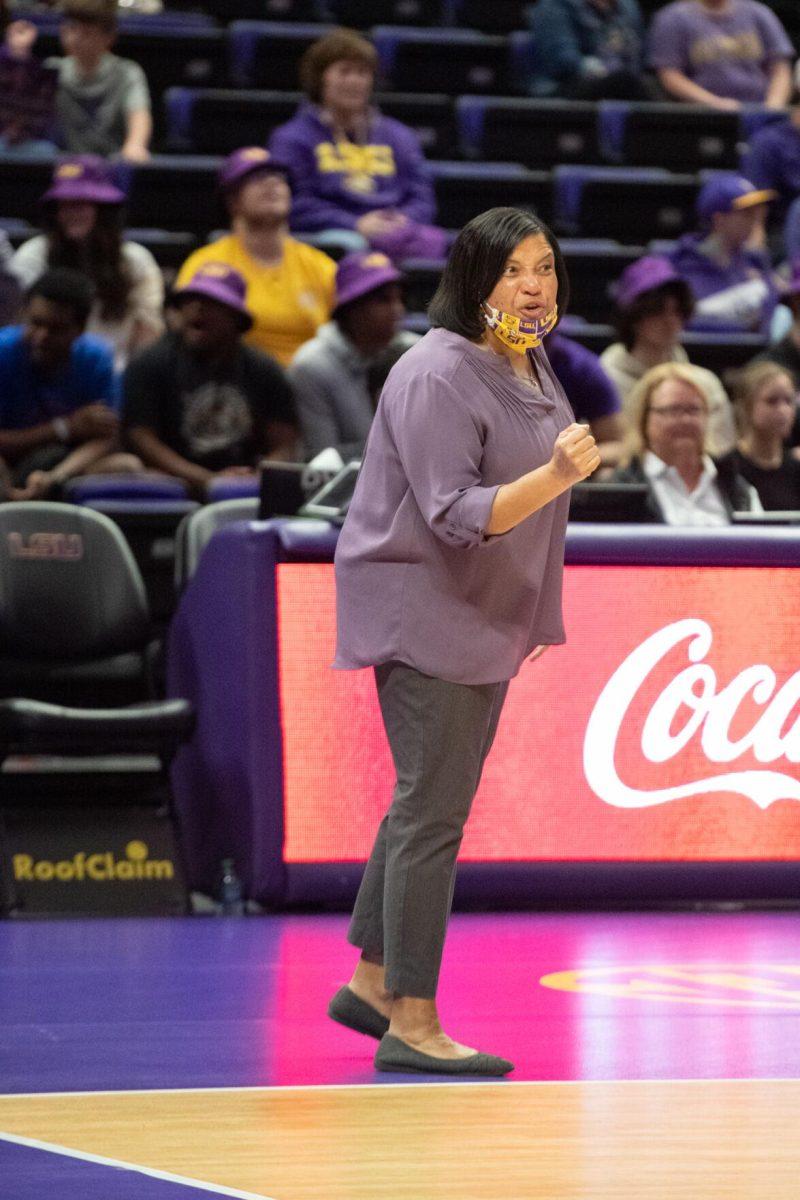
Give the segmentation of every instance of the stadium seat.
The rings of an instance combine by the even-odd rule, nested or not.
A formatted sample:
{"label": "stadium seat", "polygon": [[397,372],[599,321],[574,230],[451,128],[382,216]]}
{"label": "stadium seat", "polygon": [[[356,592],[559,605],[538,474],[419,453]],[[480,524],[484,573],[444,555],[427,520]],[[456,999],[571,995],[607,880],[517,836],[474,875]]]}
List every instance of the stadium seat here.
{"label": "stadium seat", "polygon": [[328,6],[332,18],[344,26],[359,29],[367,29],[377,24],[425,26],[436,26],[442,24],[447,0],[328,0]]}
{"label": "stadium seat", "polygon": [[176,598],[174,588],[175,536],[181,521],[200,506],[197,502],[187,498],[183,495],[160,498],[132,495],[87,497],[78,501],[83,506],[108,518],[119,528],[132,552],[144,583],[153,631],[161,633],[173,614]]}
{"label": "stadium seat", "polygon": [[5,853],[58,862],[84,850],[133,847],[118,856],[131,864],[149,857],[170,865],[158,886],[149,886],[143,871],[133,886],[120,888],[41,886],[15,871],[2,884],[10,910],[21,914],[72,911],[185,913],[188,903],[172,820],[168,768],[177,747],[191,735],[195,713],[186,699],[157,700],[153,668],[156,653],[142,579],[121,533],[108,518],[84,508],[59,503],[30,501],[0,505],[0,784],[0,833]]}
{"label": "stadium seat", "polygon": [[[264,144],[275,127],[291,118],[305,97],[299,92],[234,89],[204,89],[172,88],[164,97],[167,129],[167,147],[172,153],[227,154],[242,145]],[[426,153],[436,158],[451,154],[457,141],[454,104],[451,97],[434,94],[385,93],[377,96],[375,102],[385,114],[400,120],[415,130]]]}
{"label": "stadium seat", "polygon": [[49,159],[5,156],[0,152],[0,218],[30,219],[38,214],[40,198],[48,187],[53,170],[53,160]]}
{"label": "stadium seat", "polygon": [[266,143],[272,130],[292,117],[303,98],[302,93],[264,90],[170,88],[164,98],[167,132],[167,147],[170,152],[225,155],[244,145],[262,145]]}
{"label": "stadium seat", "polygon": [[306,49],[320,37],[332,30],[332,25],[283,22],[251,21],[233,21],[229,28],[229,69],[231,84],[241,88],[266,88],[278,90],[291,90],[297,87],[299,61]]}
{"label": "stadium seat", "polygon": [[258,498],[260,489],[260,479],[257,475],[252,477],[228,476],[221,475],[212,479],[206,490],[208,500],[212,503],[233,500]]}
{"label": "stadium seat", "polygon": [[559,228],[568,235],[612,238],[624,243],[642,244],[654,238],[678,237],[692,227],[698,182],[695,176],[671,173],[661,168],[629,168],[583,167],[567,165],[554,170],[556,211]]}
{"label": "stadium seat", "polygon": [[384,114],[402,122],[414,130],[427,157],[434,158],[452,158],[458,151],[458,140],[455,105],[452,97],[438,93],[418,93],[386,92],[375,96],[375,102]]}
{"label": "stadium seat", "polygon": [[692,363],[707,368],[722,378],[727,371],[742,367],[766,347],[766,340],[758,334],[692,332],[683,333],[681,340]]}
{"label": "stadium seat", "polygon": [[319,0],[169,0],[170,9],[185,11],[201,7],[207,13],[223,22],[250,19],[311,22],[319,18]]}
{"label": "stadium seat", "polygon": [[596,324],[587,322],[576,316],[567,315],[559,325],[559,332],[579,342],[598,355],[609,345],[616,340],[616,332],[613,326],[609,324]]}
{"label": "stadium seat", "polygon": [[130,228],[125,231],[125,236],[128,240],[139,243],[150,251],[169,282],[192,251],[196,248],[197,240],[193,234],[185,232],[146,228]]}
{"label": "stadium seat", "polygon": [[606,101],[599,104],[599,120],[601,136],[611,158],[616,162],[640,166],[656,166],[682,172],[706,169],[735,169],[738,164],[740,133],[739,115],[686,104],[652,104]]}
{"label": "stadium seat", "polygon": [[194,573],[205,548],[215,533],[233,522],[257,520],[259,512],[259,497],[248,497],[222,500],[207,504],[185,517],[181,522],[176,535],[175,576],[176,592],[180,592]]}
{"label": "stadium seat", "polygon": [[564,238],[559,241],[565,260],[570,282],[570,300],[569,311],[580,316],[588,322],[608,323],[614,308],[612,286],[626,266],[642,257],[646,251],[640,246],[625,246],[607,239],[576,239]]}
{"label": "stadium seat", "polygon": [[404,296],[407,310],[412,313],[424,312],[437,288],[444,264],[443,260],[420,258],[413,258],[403,261],[402,268],[404,279]]}
{"label": "stadium seat", "polygon": [[179,479],[156,472],[141,473],[99,474],[79,476],[64,484],[64,499],[74,504],[87,504],[100,500],[138,501],[187,499],[186,485]]}
{"label": "stadium seat", "polygon": [[548,223],[552,220],[553,204],[552,176],[549,172],[529,170],[520,165],[512,163],[471,164],[447,162],[432,162],[430,166],[434,182],[439,224],[449,228],[459,228],[474,216],[492,207],[510,205],[533,209]]}
{"label": "stadium seat", "polygon": [[505,91],[509,94],[527,94],[533,74],[533,39],[531,33],[527,31],[512,32],[508,37],[509,85]]}
{"label": "stadium seat", "polygon": [[385,84],[397,90],[429,92],[433,90],[452,95],[467,93],[495,94],[509,92],[508,46],[505,38],[461,29],[409,29],[398,26],[376,26],[372,31],[372,39],[380,57],[380,65]]}
{"label": "stadium seat", "polygon": [[144,586],[133,556],[120,531],[108,517],[78,506],[42,501],[0,504],[0,695],[19,695],[64,704],[129,703],[152,697],[152,632]]}
{"label": "stadium seat", "polygon": [[769,7],[773,9],[785,27],[796,48],[800,45],[800,10],[795,0],[771,0]]}
{"label": "stadium seat", "polygon": [[526,25],[526,10],[530,5],[530,0],[496,0],[488,6],[484,0],[452,0],[454,22],[460,26],[490,33],[509,33],[516,30],[523,30]]}
{"label": "stadium seat", "polygon": [[548,168],[564,163],[596,164],[601,159],[598,141],[597,106],[587,102],[498,98],[462,96],[456,106],[460,133],[467,156],[483,160],[519,161],[527,166]]}
{"label": "stadium seat", "polygon": [[129,170],[128,214],[131,225],[152,228],[160,228],[171,231],[178,230],[203,236],[223,223],[223,215],[217,195],[216,180],[220,159],[214,156],[155,156]]}

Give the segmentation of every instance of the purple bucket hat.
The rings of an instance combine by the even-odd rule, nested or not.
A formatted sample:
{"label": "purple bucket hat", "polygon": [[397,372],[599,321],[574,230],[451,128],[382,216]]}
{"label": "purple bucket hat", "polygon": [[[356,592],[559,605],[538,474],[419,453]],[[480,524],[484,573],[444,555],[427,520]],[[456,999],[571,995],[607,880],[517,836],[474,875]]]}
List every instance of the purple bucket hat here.
{"label": "purple bucket hat", "polygon": [[126,200],[126,195],[114,182],[113,170],[109,163],[98,156],[88,154],[67,157],[58,162],[55,168],[50,187],[41,199],[43,203],[59,201],[85,201],[100,204],[120,204]]}
{"label": "purple bucket hat", "polygon": [[173,300],[180,302],[185,297],[197,295],[209,298],[233,310],[240,316],[245,331],[253,326],[253,319],[245,303],[247,285],[241,274],[227,264],[219,262],[210,262],[199,268],[186,284],[173,293]]}
{"label": "purple bucket hat", "polygon": [[637,260],[626,268],[614,286],[613,293],[618,308],[624,310],[628,308],[643,294],[669,284],[679,284],[691,294],[689,286],[676,271],[673,265],[666,257],[651,255]]}
{"label": "purple bucket hat", "polygon": [[336,274],[336,295],[334,313],[350,303],[389,283],[400,281],[403,276],[386,254],[373,250],[368,250],[345,255],[339,263]]}
{"label": "purple bucket hat", "polygon": [[701,222],[708,223],[716,212],[726,214],[770,202],[776,198],[777,193],[770,189],[761,189],[744,177],[731,172],[714,175],[701,189],[696,200],[696,215]]}
{"label": "purple bucket hat", "polygon": [[225,159],[219,171],[218,184],[221,191],[226,192],[240,185],[244,179],[257,172],[265,171],[282,174],[289,182],[290,176],[289,167],[274,158],[266,148],[258,146],[249,146],[237,149]]}

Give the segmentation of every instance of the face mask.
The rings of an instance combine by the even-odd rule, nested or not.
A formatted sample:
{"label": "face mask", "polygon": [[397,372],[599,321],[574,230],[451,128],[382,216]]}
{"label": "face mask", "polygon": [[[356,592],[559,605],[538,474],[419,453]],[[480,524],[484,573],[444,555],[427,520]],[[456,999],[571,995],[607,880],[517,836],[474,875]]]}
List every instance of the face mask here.
{"label": "face mask", "polygon": [[482,308],[484,319],[487,326],[502,343],[517,353],[523,354],[529,349],[538,347],[546,335],[554,328],[558,318],[558,305],[543,317],[532,321],[526,321],[497,309],[484,302]]}

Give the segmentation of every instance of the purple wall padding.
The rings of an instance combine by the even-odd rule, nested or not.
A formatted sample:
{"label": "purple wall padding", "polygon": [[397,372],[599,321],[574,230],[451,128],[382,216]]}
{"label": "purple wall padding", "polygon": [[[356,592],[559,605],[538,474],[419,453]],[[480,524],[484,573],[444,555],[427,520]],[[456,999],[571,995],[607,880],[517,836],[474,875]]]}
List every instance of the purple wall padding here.
{"label": "purple wall padding", "polygon": [[207,893],[215,892],[221,858],[233,857],[248,896],[272,904],[282,897],[283,788],[277,669],[275,567],[279,544],[274,522],[237,522],[217,532],[209,543],[185,591],[169,632],[167,666],[169,695],[191,698],[197,713],[197,730],[191,742],[180,750],[173,765],[173,788],[190,886]]}

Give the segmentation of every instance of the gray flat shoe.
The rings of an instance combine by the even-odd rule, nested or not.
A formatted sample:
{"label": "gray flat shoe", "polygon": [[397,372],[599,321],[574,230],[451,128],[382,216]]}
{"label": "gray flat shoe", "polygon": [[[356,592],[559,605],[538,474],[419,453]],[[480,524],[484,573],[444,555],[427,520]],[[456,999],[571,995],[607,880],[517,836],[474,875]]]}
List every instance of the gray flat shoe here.
{"label": "gray flat shoe", "polygon": [[484,1053],[477,1053],[467,1058],[455,1059],[446,1059],[424,1054],[393,1035],[387,1033],[382,1038],[374,1060],[375,1069],[383,1071],[414,1073],[418,1072],[456,1075],[503,1076],[514,1069],[514,1064],[506,1059]]}
{"label": "gray flat shoe", "polygon": [[389,1020],[371,1005],[357,996],[346,984],[332,998],[328,1007],[328,1015],[335,1021],[359,1033],[380,1040],[386,1033],[389,1027]]}

